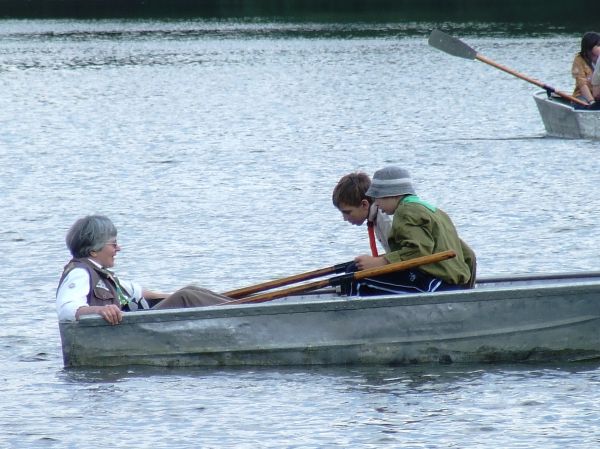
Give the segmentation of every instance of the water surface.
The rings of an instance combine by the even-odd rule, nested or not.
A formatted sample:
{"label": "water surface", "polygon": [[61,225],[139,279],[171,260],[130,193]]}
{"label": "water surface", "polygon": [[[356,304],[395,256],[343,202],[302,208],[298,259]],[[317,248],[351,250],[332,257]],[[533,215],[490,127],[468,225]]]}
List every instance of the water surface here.
{"label": "water surface", "polygon": [[107,213],[117,225],[123,249],[116,262],[119,273],[156,289],[171,290],[192,282],[221,291],[342,262],[369,250],[366,230],[345,224],[331,204],[331,190],[341,175],[357,169],[371,173],[389,163],[409,168],[420,196],[449,212],[463,238],[477,251],[480,276],[598,270],[599,142],[547,138],[531,97],[536,87],[481,63],[452,57],[426,46],[429,30],[441,25],[490,58],[568,92],[571,88],[570,65],[581,35],[558,27],[540,32],[519,31],[519,24],[415,21],[298,22],[243,20],[4,20],[0,25],[0,201],[4,215],[0,240],[1,286],[5,293],[1,310],[0,351],[0,445],[8,447],[247,447],[490,447],[597,447],[599,438],[595,423],[598,371],[597,365],[536,366],[356,367],[184,370],[142,368],[63,370],[54,305],[54,288],[68,256],[63,237],[74,220],[87,213]]}

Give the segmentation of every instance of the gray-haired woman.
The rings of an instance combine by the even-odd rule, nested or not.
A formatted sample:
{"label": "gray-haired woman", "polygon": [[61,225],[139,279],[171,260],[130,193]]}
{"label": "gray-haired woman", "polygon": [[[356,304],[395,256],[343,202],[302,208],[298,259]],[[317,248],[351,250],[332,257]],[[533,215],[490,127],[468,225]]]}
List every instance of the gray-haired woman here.
{"label": "gray-haired woman", "polygon": [[150,308],[147,300],[157,304],[152,309],[158,309],[205,306],[229,302],[230,298],[196,286],[188,286],[171,294],[149,290],[134,282],[120,280],[108,269],[114,267],[115,257],[121,249],[117,241],[117,229],[108,217],[101,215],[90,215],[79,219],[72,225],[66,236],[66,244],[73,258],[65,267],[57,290],[56,303],[59,320],[77,320],[84,314],[97,314],[113,325],[122,322],[123,312]]}

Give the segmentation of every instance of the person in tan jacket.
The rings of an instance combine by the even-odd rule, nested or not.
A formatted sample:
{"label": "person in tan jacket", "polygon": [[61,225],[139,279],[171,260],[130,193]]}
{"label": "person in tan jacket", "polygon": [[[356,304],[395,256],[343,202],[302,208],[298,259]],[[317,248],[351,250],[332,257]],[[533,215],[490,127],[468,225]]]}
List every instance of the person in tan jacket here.
{"label": "person in tan jacket", "polygon": [[600,34],[595,32],[586,32],[583,36],[581,42],[581,48],[574,58],[571,71],[572,75],[575,80],[575,87],[573,96],[593,105],[596,100],[600,100],[600,95],[593,95],[592,77],[594,70],[600,51]]}

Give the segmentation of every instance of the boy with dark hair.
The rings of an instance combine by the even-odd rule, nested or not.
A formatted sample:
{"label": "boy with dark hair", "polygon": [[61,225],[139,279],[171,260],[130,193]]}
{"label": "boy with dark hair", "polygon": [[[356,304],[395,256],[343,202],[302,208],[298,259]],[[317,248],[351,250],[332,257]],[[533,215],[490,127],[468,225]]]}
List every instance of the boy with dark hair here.
{"label": "boy with dark hair", "polygon": [[373,198],[376,206],[385,213],[393,216],[392,227],[388,240],[390,250],[383,256],[362,255],[355,258],[356,267],[361,270],[383,266],[389,264],[452,249],[457,254],[454,258],[387,275],[352,283],[349,294],[360,295],[378,294],[394,292],[429,292],[473,287],[475,279],[476,263],[475,254],[467,244],[460,239],[452,221],[444,211],[424,201],[417,196],[407,170],[391,166],[376,171],[366,195]]}
{"label": "boy with dark hair", "polygon": [[387,253],[389,251],[388,238],[391,227],[391,221],[389,217],[381,212],[366,193],[372,183],[368,175],[362,172],[355,172],[343,176],[338,182],[333,191],[332,197],[332,201],[334,205],[342,214],[344,220],[354,225],[359,226],[367,221],[371,251],[373,256],[378,256],[377,246],[375,236]]}

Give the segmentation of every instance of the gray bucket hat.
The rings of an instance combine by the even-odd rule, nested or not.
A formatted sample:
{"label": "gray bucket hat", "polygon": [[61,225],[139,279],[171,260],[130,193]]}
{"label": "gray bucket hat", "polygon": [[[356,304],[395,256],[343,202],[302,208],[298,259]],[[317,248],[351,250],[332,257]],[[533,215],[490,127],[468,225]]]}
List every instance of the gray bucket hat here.
{"label": "gray bucket hat", "polygon": [[416,193],[411,182],[410,175],[407,170],[393,166],[389,166],[375,172],[370,186],[366,193],[367,196],[374,198],[381,198],[386,197],[408,195],[410,194],[415,195]]}

